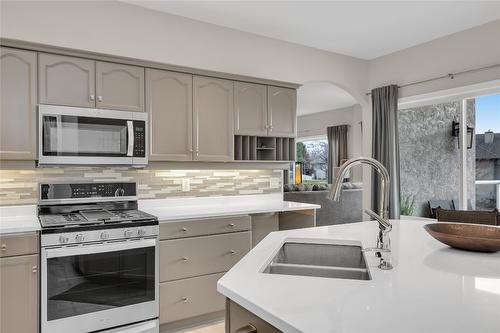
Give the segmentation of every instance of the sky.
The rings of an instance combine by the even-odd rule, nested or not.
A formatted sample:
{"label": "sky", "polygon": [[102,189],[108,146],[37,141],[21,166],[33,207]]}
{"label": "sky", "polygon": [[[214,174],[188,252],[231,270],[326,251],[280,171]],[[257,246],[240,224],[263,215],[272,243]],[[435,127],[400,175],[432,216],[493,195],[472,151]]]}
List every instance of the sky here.
{"label": "sky", "polygon": [[480,134],[485,132],[491,130],[496,133],[500,133],[500,93],[495,95],[483,96],[476,98],[475,106],[476,110],[476,120],[475,133]]}

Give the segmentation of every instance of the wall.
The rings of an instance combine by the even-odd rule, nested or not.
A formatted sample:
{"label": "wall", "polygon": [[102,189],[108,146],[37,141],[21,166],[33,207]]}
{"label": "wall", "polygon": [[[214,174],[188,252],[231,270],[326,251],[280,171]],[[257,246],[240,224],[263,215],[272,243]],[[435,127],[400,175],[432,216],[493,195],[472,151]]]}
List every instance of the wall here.
{"label": "wall", "polygon": [[[0,205],[36,204],[38,197],[38,184],[45,182],[51,183],[78,182],[138,182],[138,198],[143,199],[159,199],[173,197],[224,196],[237,195],[281,193],[282,175],[282,170],[164,170],[120,168],[116,167],[111,168],[89,167],[69,167],[63,168],[56,167],[52,168],[41,168],[29,170],[0,170]],[[186,177],[190,180],[191,188],[189,192],[182,192],[182,180]]]}
{"label": "wall", "polygon": [[[297,133],[299,138],[324,135],[326,137],[326,128],[330,126],[345,125],[345,124],[350,125],[348,132],[348,158],[357,157],[363,155],[362,144],[362,110],[360,105],[355,105],[350,107],[326,111],[307,115],[299,116],[297,120]],[[354,170],[352,178],[356,181],[362,181],[361,169],[357,170]]]}
{"label": "wall", "polygon": [[[369,84],[371,88],[394,83],[399,85],[432,78],[451,73],[488,66],[500,63],[500,19],[493,22],[447,36],[372,60],[370,62]],[[500,66],[495,69],[457,76],[453,80],[445,79],[400,89],[400,97],[404,97],[421,94],[493,80],[500,78]]]}
{"label": "wall", "polygon": [[[402,198],[407,197],[414,198],[415,202],[414,216],[428,216],[428,210],[427,201],[432,200],[458,200],[460,189],[459,181],[460,177],[460,151],[458,147],[458,137],[451,137],[452,120],[459,120],[461,109],[461,101],[445,103],[399,110],[399,133],[401,181],[400,185]],[[475,197],[475,144],[472,149],[467,150],[468,196],[473,202]],[[468,125],[474,127],[475,115],[474,100],[469,100],[468,109]]]}

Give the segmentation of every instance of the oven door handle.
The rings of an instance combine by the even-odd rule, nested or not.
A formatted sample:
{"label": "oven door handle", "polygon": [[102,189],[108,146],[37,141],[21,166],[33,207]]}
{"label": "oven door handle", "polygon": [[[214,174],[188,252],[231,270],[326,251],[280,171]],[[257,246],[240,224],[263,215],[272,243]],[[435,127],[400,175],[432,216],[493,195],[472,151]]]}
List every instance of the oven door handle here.
{"label": "oven door handle", "polygon": [[128,139],[127,156],[133,156],[134,140],[134,130],[133,121],[129,120],[127,120],[127,127]]}
{"label": "oven door handle", "polygon": [[66,257],[70,256],[92,254],[120,251],[133,249],[151,247],[156,247],[157,239],[143,239],[145,240],[133,241],[129,241],[113,243],[95,244],[72,247],[51,248],[45,250],[46,258]]}

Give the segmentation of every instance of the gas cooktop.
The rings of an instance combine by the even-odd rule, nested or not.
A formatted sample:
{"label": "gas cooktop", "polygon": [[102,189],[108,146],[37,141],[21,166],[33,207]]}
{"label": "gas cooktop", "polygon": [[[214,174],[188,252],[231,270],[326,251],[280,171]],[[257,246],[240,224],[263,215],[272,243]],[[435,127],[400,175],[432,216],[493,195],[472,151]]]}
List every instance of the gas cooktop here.
{"label": "gas cooktop", "polygon": [[128,227],[144,225],[158,224],[157,218],[137,209],[136,183],[75,183],[73,184],[40,184],[40,198],[38,208],[38,215],[42,228],[42,233],[94,230],[95,229]]}
{"label": "gas cooktop", "polygon": [[151,215],[136,209],[120,210],[90,209],[66,213],[53,214],[39,215],[39,218],[42,228],[67,226],[84,225],[98,224],[115,223],[127,221],[135,221],[155,218]]}

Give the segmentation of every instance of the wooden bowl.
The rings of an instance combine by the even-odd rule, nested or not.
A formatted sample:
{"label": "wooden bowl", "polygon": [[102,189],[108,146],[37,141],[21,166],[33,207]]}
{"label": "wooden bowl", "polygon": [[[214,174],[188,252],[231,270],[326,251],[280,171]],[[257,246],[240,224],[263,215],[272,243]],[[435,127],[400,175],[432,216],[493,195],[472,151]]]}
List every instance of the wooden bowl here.
{"label": "wooden bowl", "polygon": [[455,248],[474,251],[485,252],[495,252],[500,251],[500,227],[496,226],[456,223],[433,223],[424,226],[425,230],[433,237],[439,241],[445,244]]}

